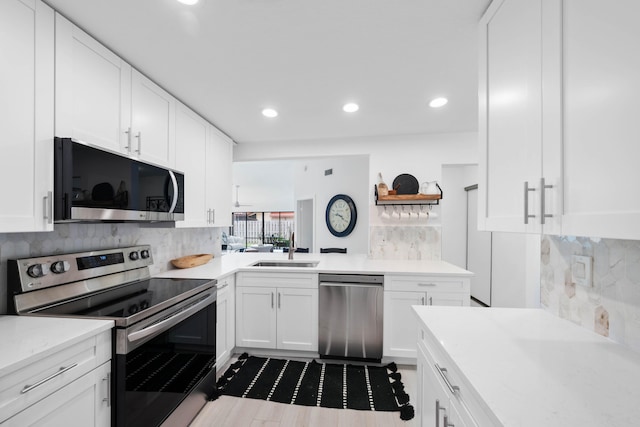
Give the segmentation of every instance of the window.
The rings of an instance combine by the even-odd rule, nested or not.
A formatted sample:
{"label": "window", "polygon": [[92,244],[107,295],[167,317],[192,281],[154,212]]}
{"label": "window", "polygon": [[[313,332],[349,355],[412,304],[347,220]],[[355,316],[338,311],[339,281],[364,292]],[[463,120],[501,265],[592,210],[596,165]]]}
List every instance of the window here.
{"label": "window", "polygon": [[253,245],[270,244],[276,247],[288,247],[289,243],[289,238],[295,227],[295,223],[294,212],[234,212],[232,215],[232,222],[231,235],[244,238],[245,248]]}

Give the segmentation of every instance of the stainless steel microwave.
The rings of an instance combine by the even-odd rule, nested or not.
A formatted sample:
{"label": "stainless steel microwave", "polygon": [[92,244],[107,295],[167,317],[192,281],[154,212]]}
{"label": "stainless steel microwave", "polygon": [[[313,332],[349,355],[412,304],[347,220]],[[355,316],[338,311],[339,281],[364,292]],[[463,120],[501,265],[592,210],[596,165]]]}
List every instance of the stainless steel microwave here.
{"label": "stainless steel microwave", "polygon": [[179,172],[140,161],[129,157],[106,151],[72,139],[55,137],[54,158],[54,217],[56,222],[107,221],[121,222],[126,221],[146,222],[151,221],[171,221],[184,220],[184,175]]}

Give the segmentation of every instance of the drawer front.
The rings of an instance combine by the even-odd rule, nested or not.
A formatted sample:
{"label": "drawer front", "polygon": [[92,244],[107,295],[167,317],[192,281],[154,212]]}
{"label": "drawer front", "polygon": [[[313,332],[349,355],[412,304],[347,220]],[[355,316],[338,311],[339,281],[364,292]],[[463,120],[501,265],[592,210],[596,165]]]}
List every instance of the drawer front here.
{"label": "drawer front", "polygon": [[416,292],[418,291],[427,292],[435,291],[458,292],[470,292],[470,280],[467,278],[454,277],[422,276],[419,275],[413,276],[386,275],[385,278],[385,290]]}
{"label": "drawer front", "polygon": [[24,367],[8,374],[0,378],[0,422],[1,422],[39,401],[111,359],[111,330],[108,330]]}
{"label": "drawer front", "polygon": [[261,287],[294,288],[309,288],[318,289],[318,273],[276,273],[278,272],[267,273],[239,272],[237,275],[236,285],[240,287],[244,286]]}
{"label": "drawer front", "polygon": [[217,279],[217,293],[218,299],[225,295],[229,292],[233,290],[235,283],[235,274],[231,274],[222,278]]}
{"label": "drawer front", "polygon": [[450,404],[455,406],[463,426],[503,426],[497,418],[482,399],[475,391],[465,376],[459,370],[439,343],[422,327],[418,337],[418,345],[422,350],[426,356],[427,361],[442,380],[446,387],[447,393],[450,400]]}

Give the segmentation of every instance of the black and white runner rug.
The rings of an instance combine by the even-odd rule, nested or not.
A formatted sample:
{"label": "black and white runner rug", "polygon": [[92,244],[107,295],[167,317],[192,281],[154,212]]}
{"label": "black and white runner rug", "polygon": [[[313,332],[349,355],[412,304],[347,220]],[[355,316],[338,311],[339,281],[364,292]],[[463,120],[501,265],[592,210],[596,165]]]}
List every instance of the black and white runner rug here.
{"label": "black and white runner rug", "polygon": [[219,394],[247,398],[251,398],[298,405],[364,410],[387,411],[399,411],[401,419],[406,420],[413,419],[414,409],[409,403],[409,396],[404,390],[400,375],[394,363],[384,367],[319,363],[315,361],[306,362],[249,356],[245,352],[225,373],[217,382]]}

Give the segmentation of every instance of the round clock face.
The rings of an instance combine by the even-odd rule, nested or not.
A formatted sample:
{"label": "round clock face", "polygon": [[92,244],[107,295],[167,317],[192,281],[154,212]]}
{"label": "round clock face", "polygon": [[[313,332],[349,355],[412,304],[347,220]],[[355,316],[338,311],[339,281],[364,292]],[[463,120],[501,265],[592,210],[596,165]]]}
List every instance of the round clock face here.
{"label": "round clock face", "polygon": [[339,194],[333,197],[328,203],[326,211],[326,223],[329,230],[332,234],[338,237],[343,237],[349,235],[353,230],[355,226],[357,218],[357,213],[355,205],[352,199],[346,195]]}

